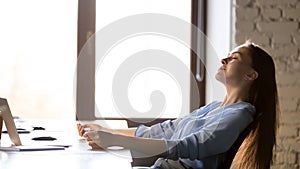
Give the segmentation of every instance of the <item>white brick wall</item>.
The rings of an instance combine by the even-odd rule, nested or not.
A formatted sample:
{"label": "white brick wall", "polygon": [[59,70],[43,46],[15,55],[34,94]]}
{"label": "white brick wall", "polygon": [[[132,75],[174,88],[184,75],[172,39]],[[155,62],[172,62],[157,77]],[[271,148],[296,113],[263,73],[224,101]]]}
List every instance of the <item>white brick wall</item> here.
{"label": "white brick wall", "polygon": [[285,34],[288,32],[295,32],[297,31],[299,27],[299,23],[294,22],[290,21],[277,21],[279,22],[273,21],[269,22],[263,21],[265,22],[259,22],[257,23],[257,27],[260,32],[264,32]]}
{"label": "white brick wall", "polygon": [[280,119],[280,124],[279,133],[277,139],[277,146],[274,150],[274,164],[272,165],[272,169],[300,169],[300,0],[234,0],[233,4],[235,4],[235,16],[236,23],[233,25],[236,31],[234,35],[235,39],[234,44],[241,44],[247,39],[251,39],[269,51],[274,59],[277,72],[277,79],[279,94],[280,104],[282,112]]}
{"label": "white brick wall", "polygon": [[299,7],[297,8],[288,8],[283,11],[283,16],[288,19],[299,20],[300,18],[300,12]]}
{"label": "white brick wall", "polygon": [[286,6],[295,5],[297,4],[297,0],[257,0],[257,4],[260,6]]}
{"label": "white brick wall", "polygon": [[240,12],[240,14],[238,17],[237,15],[238,19],[248,21],[250,21],[248,20],[253,21],[255,19],[257,19],[259,15],[259,11],[258,8],[237,8],[239,14]]}
{"label": "white brick wall", "polygon": [[262,9],[262,15],[260,15],[264,18],[269,19],[279,19],[281,16],[281,9],[279,8],[266,8]]}
{"label": "white brick wall", "polygon": [[274,34],[272,40],[272,41],[275,46],[286,46],[284,45],[290,46],[287,44],[291,44],[292,40],[292,36],[291,35],[279,34]]}

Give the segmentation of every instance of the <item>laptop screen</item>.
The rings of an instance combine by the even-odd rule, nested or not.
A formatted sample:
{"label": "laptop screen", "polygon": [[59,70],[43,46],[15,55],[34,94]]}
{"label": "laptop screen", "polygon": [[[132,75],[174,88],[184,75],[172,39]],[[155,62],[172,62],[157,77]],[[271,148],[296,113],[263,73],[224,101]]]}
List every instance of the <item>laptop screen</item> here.
{"label": "laptop screen", "polygon": [[2,130],[3,120],[6,126],[7,131],[12,142],[15,146],[17,146],[21,145],[21,141],[17,132],[17,130],[14,122],[13,117],[10,110],[7,100],[8,99],[0,98],[0,140],[1,138]]}

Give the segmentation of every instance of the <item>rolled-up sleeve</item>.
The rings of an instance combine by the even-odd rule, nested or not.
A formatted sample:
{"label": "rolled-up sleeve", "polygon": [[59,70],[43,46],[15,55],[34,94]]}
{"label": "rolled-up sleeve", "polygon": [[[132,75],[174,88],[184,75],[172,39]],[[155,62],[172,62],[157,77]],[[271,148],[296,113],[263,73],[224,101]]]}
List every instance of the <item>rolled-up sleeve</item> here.
{"label": "rolled-up sleeve", "polygon": [[177,160],[180,158],[187,158],[191,160],[195,160],[196,159],[200,160],[206,157],[217,154],[222,153],[228,150],[232,145],[239,135],[253,120],[252,113],[246,110],[237,110],[227,114],[223,114],[219,119],[202,128],[198,131],[187,136],[181,139],[175,140],[166,140],[167,145],[168,149],[168,159]]}
{"label": "rolled-up sleeve", "polygon": [[149,127],[143,125],[139,125],[135,132],[135,136],[138,137],[150,138],[161,139],[170,139],[172,136],[178,124],[181,119],[178,119],[174,120],[168,120],[161,123],[156,124]]}

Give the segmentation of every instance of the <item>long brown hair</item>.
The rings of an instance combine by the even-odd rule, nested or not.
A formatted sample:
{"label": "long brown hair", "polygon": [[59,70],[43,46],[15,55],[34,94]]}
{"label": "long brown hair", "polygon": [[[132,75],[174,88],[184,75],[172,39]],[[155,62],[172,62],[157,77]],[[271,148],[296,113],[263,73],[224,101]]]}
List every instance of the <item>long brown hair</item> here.
{"label": "long brown hair", "polygon": [[249,102],[255,106],[256,110],[255,117],[256,122],[253,128],[240,147],[232,163],[231,168],[250,169],[269,169],[272,162],[273,153],[273,149],[276,144],[276,136],[278,125],[279,107],[274,63],[272,57],[264,50],[260,47],[254,44],[250,41],[246,41],[245,45],[248,48],[249,54],[252,60],[252,68],[258,72],[258,77],[253,83],[250,89],[249,94]]}

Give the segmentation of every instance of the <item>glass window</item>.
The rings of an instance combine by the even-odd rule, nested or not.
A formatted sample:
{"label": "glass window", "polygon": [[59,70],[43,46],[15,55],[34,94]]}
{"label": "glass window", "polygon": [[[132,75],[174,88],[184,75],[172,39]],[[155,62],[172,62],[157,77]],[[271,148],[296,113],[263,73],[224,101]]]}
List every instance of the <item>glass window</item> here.
{"label": "glass window", "polygon": [[[117,75],[118,69],[132,56],[140,52],[149,50],[159,50],[167,52],[181,61],[189,71],[190,67],[190,48],[184,45],[178,41],[167,36],[162,36],[158,34],[149,34],[145,33],[129,37],[125,39],[121,39],[117,44],[114,44],[101,62],[101,64],[96,64],[96,82],[95,99],[97,110],[95,114],[96,117],[129,118],[137,118],[136,114],[131,112],[123,112],[118,107],[113,96],[113,87],[114,79]],[[189,95],[182,96],[182,90],[186,90],[189,94],[189,88],[182,89],[176,78],[170,72],[155,68],[146,68],[141,71],[137,72],[130,77],[129,84],[119,84],[122,85],[128,85],[125,92],[120,93],[120,95],[126,94],[125,98],[127,98],[129,103],[135,110],[141,114],[140,118],[157,118],[156,115],[144,113],[151,109],[151,100],[151,96],[155,91],[159,91],[165,96],[165,103],[163,111],[159,113],[159,118],[175,118],[182,114],[181,110],[183,101],[189,101]],[[190,23],[191,17],[191,2],[186,0],[111,0],[109,1],[96,1],[96,37],[98,31],[123,18],[138,14],[150,13],[163,14],[173,16]],[[189,106],[183,111],[189,114]],[[189,80],[186,80],[184,85],[189,86]],[[98,49],[96,46],[96,56]],[[185,77],[189,77],[188,72]],[[188,34],[190,32],[184,32]]]}
{"label": "glass window", "polygon": [[75,119],[74,92],[73,80],[75,73],[77,38],[77,1],[71,0],[25,0],[11,0],[7,1],[0,1],[0,20],[1,24],[0,39],[0,57],[1,61],[0,72],[0,97],[7,98],[12,110],[13,115],[25,118],[53,118],[57,119],[70,118]]}

